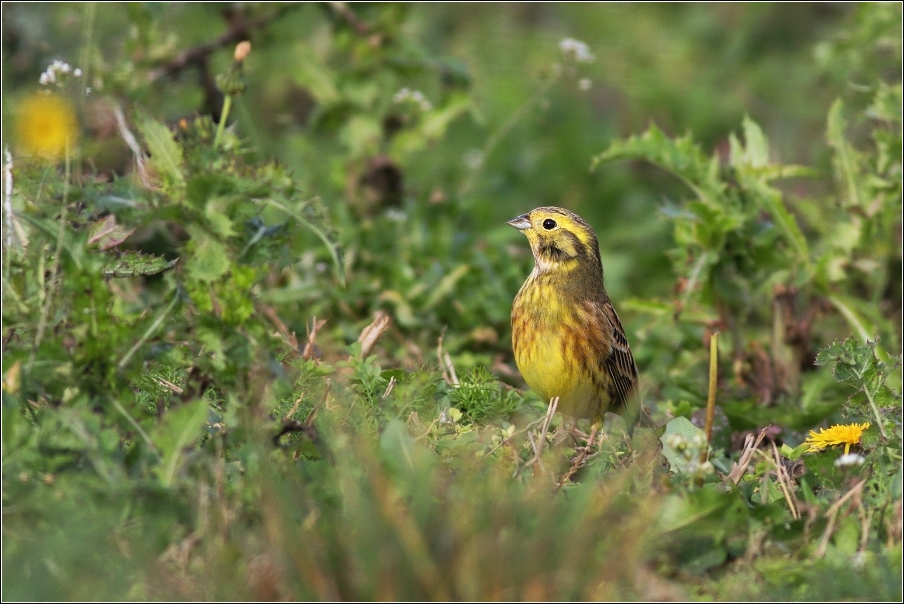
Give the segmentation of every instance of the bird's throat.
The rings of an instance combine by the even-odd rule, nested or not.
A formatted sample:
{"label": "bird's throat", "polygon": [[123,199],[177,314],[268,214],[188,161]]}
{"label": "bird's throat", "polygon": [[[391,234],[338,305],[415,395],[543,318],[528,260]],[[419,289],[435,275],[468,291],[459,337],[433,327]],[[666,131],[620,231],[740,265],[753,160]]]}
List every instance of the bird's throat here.
{"label": "bird's throat", "polygon": [[553,272],[561,272],[565,273],[570,272],[579,266],[579,262],[577,257],[571,257],[557,247],[551,246],[545,246],[538,249],[535,255],[535,274],[545,274]]}

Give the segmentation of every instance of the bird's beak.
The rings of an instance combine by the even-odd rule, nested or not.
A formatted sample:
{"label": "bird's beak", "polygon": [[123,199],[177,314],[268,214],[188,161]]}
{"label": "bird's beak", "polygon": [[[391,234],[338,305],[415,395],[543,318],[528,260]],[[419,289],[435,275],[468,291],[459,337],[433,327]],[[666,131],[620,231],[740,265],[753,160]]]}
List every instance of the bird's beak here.
{"label": "bird's beak", "polygon": [[507,224],[519,230],[523,231],[531,227],[531,223],[529,218],[529,214],[525,213],[507,222]]}

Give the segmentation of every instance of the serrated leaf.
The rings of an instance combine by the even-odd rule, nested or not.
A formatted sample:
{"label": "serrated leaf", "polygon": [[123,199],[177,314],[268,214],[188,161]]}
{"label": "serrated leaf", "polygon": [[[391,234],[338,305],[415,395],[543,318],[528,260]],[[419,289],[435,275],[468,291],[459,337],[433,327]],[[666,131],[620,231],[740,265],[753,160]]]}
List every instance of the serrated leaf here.
{"label": "serrated leaf", "polygon": [[[863,374],[874,357],[873,352],[874,343],[860,344],[854,339],[850,337],[841,342],[835,342],[818,352],[816,360],[816,365],[833,365],[833,372],[839,381],[846,381],[852,379],[859,379]],[[839,376],[838,371],[842,371]]]}
{"label": "serrated leaf", "polygon": [[165,125],[147,116],[142,116],[138,122],[138,128],[144,139],[151,157],[149,163],[155,172],[169,184],[184,186],[185,182],[185,176],[183,172],[184,158],[181,146],[176,142],[172,133]]}
{"label": "serrated leaf", "polygon": [[770,215],[779,229],[795,251],[799,261],[805,265],[808,271],[812,273],[808,246],[807,242],[794,217],[786,208],[782,199],[781,193],[761,180],[745,179],[744,185],[755,192],[761,204]]}
{"label": "serrated leaf", "polygon": [[901,395],[891,390],[884,383],[890,372],[900,366],[901,360],[892,356],[890,365],[877,357],[874,342],[860,344],[853,338],[848,338],[841,342],[835,342],[818,353],[816,361],[816,365],[831,365],[833,374],[837,380],[853,386],[859,391],[851,396],[846,404],[849,412],[874,417],[876,426],[884,438],[888,436],[880,408],[901,408]]}
{"label": "serrated leaf", "polygon": [[886,82],[880,81],[872,103],[867,112],[870,117],[877,119],[900,124],[902,117],[902,88],[902,84],[890,85]]}
{"label": "serrated leaf", "polygon": [[769,149],[767,139],[759,125],[749,117],[745,115],[742,124],[744,135],[744,144],[742,145],[734,135],[730,135],[730,164],[736,167],[765,168],[769,165]]}
{"label": "serrated leaf", "polygon": [[619,159],[644,159],[676,175],[692,188],[699,198],[708,205],[718,206],[720,197],[725,187],[718,177],[718,157],[708,158],[693,140],[690,134],[670,140],[656,125],[651,125],[649,129],[641,135],[614,141],[607,150],[592,159],[591,169],[603,162]]}
{"label": "serrated leaf", "polygon": [[204,214],[215,233],[225,239],[236,235],[233,222],[228,215],[233,200],[226,197],[218,196],[209,199],[204,207]]}
{"label": "serrated leaf", "polygon": [[103,273],[106,278],[119,278],[156,275],[175,266],[179,259],[170,260],[160,257],[135,251],[129,251],[122,254],[115,262],[105,266]]}
{"label": "serrated leaf", "polygon": [[901,408],[901,394],[895,392],[883,384],[876,388],[873,399],[878,408]]}
{"label": "serrated leaf", "polygon": [[186,262],[186,270],[190,278],[197,282],[210,283],[217,280],[229,271],[230,261],[226,247],[206,232],[198,228],[188,228],[189,232],[192,236],[190,248],[191,256]]}

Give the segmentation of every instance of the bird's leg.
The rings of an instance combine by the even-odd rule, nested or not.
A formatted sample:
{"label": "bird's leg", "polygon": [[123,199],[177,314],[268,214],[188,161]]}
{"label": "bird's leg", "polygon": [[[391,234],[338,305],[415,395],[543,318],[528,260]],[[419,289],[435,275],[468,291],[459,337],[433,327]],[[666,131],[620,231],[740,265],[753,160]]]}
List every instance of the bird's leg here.
{"label": "bird's leg", "polygon": [[577,423],[575,419],[568,415],[564,415],[562,425],[556,431],[553,438],[556,445],[561,445],[570,438],[573,446],[577,447],[580,439],[586,439],[587,435],[577,427]]}
{"label": "bird's leg", "polygon": [[561,478],[556,488],[556,492],[573,476],[580,467],[584,460],[590,452],[594,441],[599,429],[595,422],[590,434],[586,442],[586,446],[582,448],[579,454],[574,458],[568,471]]}

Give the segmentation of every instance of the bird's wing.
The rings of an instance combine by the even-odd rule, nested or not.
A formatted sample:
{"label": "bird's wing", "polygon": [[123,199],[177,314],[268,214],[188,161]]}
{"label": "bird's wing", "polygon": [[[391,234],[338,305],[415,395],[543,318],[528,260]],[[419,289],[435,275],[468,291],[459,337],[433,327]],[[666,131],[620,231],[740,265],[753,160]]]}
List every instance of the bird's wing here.
{"label": "bird's wing", "polygon": [[638,371],[625,334],[617,314],[610,302],[606,301],[602,308],[605,318],[611,326],[612,338],[609,356],[604,361],[606,370],[611,378],[610,389],[611,411],[616,411],[626,416],[628,420],[636,420],[636,414],[639,409],[639,402],[637,396]]}

